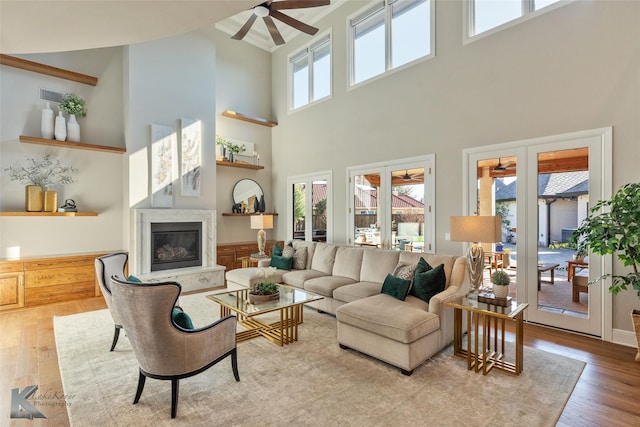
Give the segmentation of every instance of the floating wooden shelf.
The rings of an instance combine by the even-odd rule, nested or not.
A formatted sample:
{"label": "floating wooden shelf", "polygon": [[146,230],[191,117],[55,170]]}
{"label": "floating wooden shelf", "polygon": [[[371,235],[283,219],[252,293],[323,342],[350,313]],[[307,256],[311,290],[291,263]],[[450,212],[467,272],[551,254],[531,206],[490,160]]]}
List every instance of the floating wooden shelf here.
{"label": "floating wooden shelf", "polygon": [[96,86],[99,80],[95,77],[39,63],[7,55],[0,54],[0,64],[22,69],[69,80],[89,85]]}
{"label": "floating wooden shelf", "polygon": [[[222,213],[222,216],[251,216],[258,215],[261,213],[228,213],[224,212],[226,213]],[[267,215],[278,216],[278,213],[266,213],[265,211],[264,215]]]}
{"label": "floating wooden shelf", "polygon": [[264,169],[264,166],[254,165],[246,163],[232,162],[221,160],[217,160],[216,163],[217,165],[224,166],[240,168],[251,169],[257,170]]}
{"label": "floating wooden shelf", "polygon": [[89,144],[80,142],[62,141],[26,136],[21,135],[19,138],[22,143],[31,143],[61,147],[65,148],[69,148],[116,153],[125,153],[127,148]]}
{"label": "floating wooden shelf", "polygon": [[275,127],[279,123],[271,121],[265,119],[246,115],[230,110],[226,110],[221,113],[223,117],[226,117],[256,124],[269,127]]}
{"label": "floating wooden shelf", "polygon": [[98,216],[98,212],[0,212],[0,216]]}

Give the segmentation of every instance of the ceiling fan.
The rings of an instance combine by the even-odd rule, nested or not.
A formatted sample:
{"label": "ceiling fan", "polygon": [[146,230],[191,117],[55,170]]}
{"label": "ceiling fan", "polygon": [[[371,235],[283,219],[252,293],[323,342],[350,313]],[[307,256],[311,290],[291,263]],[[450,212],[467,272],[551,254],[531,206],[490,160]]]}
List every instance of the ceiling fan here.
{"label": "ceiling fan", "polygon": [[508,161],[504,164],[501,163],[501,159],[499,159],[498,165],[494,167],[493,171],[505,171],[515,169],[515,161]]}
{"label": "ceiling fan", "polygon": [[317,33],[318,29],[280,12],[280,10],[291,9],[309,8],[329,5],[331,0],[289,0],[275,1],[269,0],[252,8],[252,14],[246,22],[235,35],[230,38],[237,40],[242,40],[248,32],[257,18],[262,17],[273,40],[276,45],[281,45],[285,43],[284,39],[275,24],[272,17],[300,31],[313,35]]}
{"label": "ceiling fan", "polygon": [[408,174],[408,170],[405,170],[405,174],[401,177],[402,181],[412,181],[421,177],[422,173],[421,172],[414,174]]}

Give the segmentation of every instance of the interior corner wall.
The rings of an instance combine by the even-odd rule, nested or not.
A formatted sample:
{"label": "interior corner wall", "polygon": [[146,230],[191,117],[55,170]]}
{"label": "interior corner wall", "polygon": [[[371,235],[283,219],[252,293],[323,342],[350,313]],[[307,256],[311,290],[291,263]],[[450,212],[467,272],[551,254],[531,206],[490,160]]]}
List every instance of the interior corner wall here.
{"label": "interior corner wall", "polygon": [[[68,52],[25,55],[14,55],[36,62],[97,77],[97,87],[7,66],[0,65],[0,170],[13,166],[23,166],[27,157],[39,157],[45,153],[51,153],[53,157],[78,169],[74,183],[54,188],[58,193],[58,206],[64,204],[65,199],[73,199],[81,211],[98,212],[98,217],[48,217],[0,216],[0,258],[5,258],[8,248],[18,247],[21,258],[116,250],[123,248],[121,230],[122,194],[122,154],[23,143],[19,142],[19,135],[40,137],[40,120],[45,101],[39,98],[40,88],[62,93],[74,93],[83,97],[87,105],[87,116],[79,119],[82,141],[89,144],[123,147],[121,47]],[[0,211],[24,212],[25,184],[13,182],[4,171],[0,176]],[[50,102],[52,109],[58,114],[58,103]]]}
{"label": "interior corner wall", "polygon": [[[349,2],[315,24],[321,30],[332,29],[332,98],[292,113],[287,110],[287,57],[311,39],[302,34],[273,53],[272,85],[274,109],[280,125],[273,130],[273,182],[277,211],[286,212],[286,177],[332,169],[334,179],[334,239],[336,243],[347,243],[347,167],[434,153],[436,158],[435,197],[436,252],[461,254],[461,245],[445,240],[450,215],[462,215],[462,149],[598,128],[613,126],[613,189],[638,180],[637,161],[640,157],[640,23],[640,2],[583,0],[571,2],[513,26],[469,43],[463,43],[463,1],[438,1],[435,6],[436,56],[353,88],[348,88],[347,45],[347,16],[366,4],[362,2]],[[617,296],[614,300],[614,328],[630,329],[629,312],[637,303],[637,297]],[[614,262],[614,273],[622,273],[624,267]],[[281,214],[279,223],[288,220]]]}
{"label": "interior corner wall", "polygon": [[[180,177],[174,177],[173,209],[216,209],[215,121],[215,99],[216,89],[215,44],[210,34],[205,30],[128,46],[124,51],[124,100],[125,106],[126,174],[128,178],[125,190],[125,196],[128,219],[125,224],[129,237],[133,208],[152,208],[150,189],[150,156],[151,124],[172,127],[175,131],[180,142],[180,118],[200,120],[202,135],[201,196],[188,198],[180,193]],[[128,243],[132,248],[132,238]]]}
{"label": "interior corner wall", "polygon": [[[239,217],[221,216],[226,212],[231,212],[233,203],[232,192],[235,183],[242,179],[252,179],[262,187],[265,196],[266,212],[271,212],[275,209],[272,187],[272,173],[276,172],[271,168],[272,156],[272,128],[220,116],[222,111],[231,110],[248,115],[278,121],[272,114],[271,93],[271,54],[247,43],[231,39],[228,34],[215,30],[216,48],[216,132],[222,136],[234,140],[255,143],[255,149],[260,155],[260,164],[265,168],[261,170],[246,169],[221,166],[217,167],[217,235],[219,243],[251,241],[256,241],[256,230],[250,230],[249,217]],[[267,239],[277,238],[278,226],[276,221],[274,230],[267,230]]]}

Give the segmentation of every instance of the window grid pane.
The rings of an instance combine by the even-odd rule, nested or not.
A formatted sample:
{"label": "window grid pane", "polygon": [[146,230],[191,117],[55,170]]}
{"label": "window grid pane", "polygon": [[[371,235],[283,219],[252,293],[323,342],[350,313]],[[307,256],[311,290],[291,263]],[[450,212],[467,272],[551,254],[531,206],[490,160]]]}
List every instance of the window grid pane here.
{"label": "window grid pane", "polygon": [[329,96],[331,92],[331,71],[330,48],[330,44],[326,43],[313,50],[313,56],[312,73],[313,77],[312,94],[312,101],[316,101],[322,98]]}
{"label": "window grid pane", "polygon": [[522,0],[472,0],[474,9],[474,34],[478,34],[499,26],[523,16]]}
{"label": "window grid pane", "polygon": [[354,56],[353,60],[354,72],[354,82],[358,83],[385,72],[385,11],[383,9],[363,20],[354,27]]}
{"label": "window grid pane", "polygon": [[391,5],[392,22],[391,25],[391,66],[394,68],[430,54],[431,47],[430,40],[431,29],[430,2],[426,0],[417,1],[399,0]]}

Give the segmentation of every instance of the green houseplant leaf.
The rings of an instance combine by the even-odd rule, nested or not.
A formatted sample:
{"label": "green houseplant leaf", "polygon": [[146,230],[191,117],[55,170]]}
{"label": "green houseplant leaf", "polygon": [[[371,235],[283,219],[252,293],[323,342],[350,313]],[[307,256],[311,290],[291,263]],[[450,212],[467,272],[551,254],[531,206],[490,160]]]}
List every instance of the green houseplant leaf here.
{"label": "green houseplant leaf", "polygon": [[573,234],[578,244],[578,251],[585,251],[587,247],[594,253],[601,255],[615,254],[620,262],[625,266],[632,267],[632,272],[625,275],[606,274],[589,282],[590,284],[608,277],[612,277],[612,283],[608,290],[614,295],[630,287],[636,290],[640,298],[640,276],[638,272],[640,261],[640,183],[630,183],[623,186],[614,194],[610,200],[600,201],[590,209],[590,214]]}

